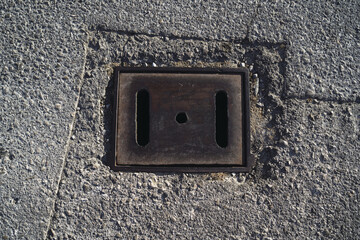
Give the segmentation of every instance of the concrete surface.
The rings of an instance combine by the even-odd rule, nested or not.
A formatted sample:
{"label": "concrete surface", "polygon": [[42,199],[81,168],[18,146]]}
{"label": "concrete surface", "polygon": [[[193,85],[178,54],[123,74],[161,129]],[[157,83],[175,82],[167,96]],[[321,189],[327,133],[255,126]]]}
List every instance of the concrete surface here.
{"label": "concrete surface", "polygon": [[297,98],[311,97],[324,100],[333,100],[355,102],[360,102],[360,88],[359,84],[360,72],[359,58],[360,54],[360,31],[358,23],[360,19],[360,2],[356,0],[344,1],[274,1],[270,0],[259,3],[255,19],[249,37],[251,41],[268,41],[272,42],[285,41],[289,43],[287,74],[287,96]]}
{"label": "concrete surface", "polygon": [[[137,239],[258,239],[360,239],[359,188],[360,107],[359,90],[359,1],[323,1],[319,2],[289,1],[227,1],[220,4],[216,1],[118,1],[101,2],[97,1],[5,1],[0,8],[1,87],[0,96],[1,109],[0,120],[0,236],[4,239]],[[252,152],[258,161],[250,174],[191,174],[113,173],[107,165],[112,95],[112,68],[117,65],[130,66],[221,66],[234,67],[244,65],[251,71]]]}

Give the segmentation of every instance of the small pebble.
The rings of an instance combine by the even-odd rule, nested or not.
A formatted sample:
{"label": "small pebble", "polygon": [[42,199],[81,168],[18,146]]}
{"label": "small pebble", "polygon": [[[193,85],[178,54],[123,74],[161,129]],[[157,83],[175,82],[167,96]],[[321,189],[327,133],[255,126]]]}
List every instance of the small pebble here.
{"label": "small pebble", "polygon": [[314,97],[315,95],[315,91],[312,89],[310,89],[306,91],[306,96],[310,97]]}
{"label": "small pebble", "polygon": [[264,104],[259,102],[259,103],[256,104],[257,107],[264,107]]}
{"label": "small pebble", "polygon": [[95,169],[98,169],[100,166],[100,164],[96,162],[93,164],[92,163],[92,167]]}
{"label": "small pebble", "polygon": [[62,107],[61,104],[57,103],[56,105],[55,103],[55,107],[57,110],[61,110]]}
{"label": "small pebble", "polygon": [[86,194],[87,193],[91,191],[91,186],[88,184],[84,184],[83,186],[83,190]]}
{"label": "small pebble", "polygon": [[152,188],[154,189],[157,188],[157,184],[155,179],[151,179],[150,178],[149,183],[148,185]]}
{"label": "small pebble", "polygon": [[289,145],[287,141],[285,140],[280,140],[280,143],[285,146],[288,146]]}

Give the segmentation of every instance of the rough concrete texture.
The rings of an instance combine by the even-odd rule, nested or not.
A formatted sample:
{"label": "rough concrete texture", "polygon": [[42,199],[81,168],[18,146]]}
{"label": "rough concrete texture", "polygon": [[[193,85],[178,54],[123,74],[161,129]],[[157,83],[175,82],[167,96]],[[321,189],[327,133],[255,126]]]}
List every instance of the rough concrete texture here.
{"label": "rough concrete texture", "polygon": [[103,29],[121,31],[168,36],[177,36],[193,38],[218,39],[222,40],[233,39],[241,40],[246,37],[256,3],[256,1],[249,0],[243,1],[227,0],[226,2],[210,1],[201,1],[197,0],[193,1],[179,1],[176,3],[170,0],[153,1],[142,0],[138,1],[128,1],[121,4],[117,1],[110,1],[105,3],[102,1],[88,1],[86,21],[92,27]]}
{"label": "rough concrete texture", "polygon": [[360,21],[360,2],[356,0],[344,1],[271,1],[260,1],[249,37],[251,41],[268,41],[272,42],[285,41],[289,43],[288,57],[286,94],[288,97],[303,98],[310,97],[325,100],[351,101],[360,102],[360,30],[358,22]]}
{"label": "rough concrete texture", "polygon": [[33,3],[15,3],[3,1],[0,8],[1,30],[0,36],[1,62],[0,70],[1,74],[0,113],[0,157],[1,161],[0,184],[0,227],[1,237],[12,239],[28,238],[37,239],[45,236],[46,229],[49,223],[49,217],[53,209],[54,198],[56,194],[63,163],[67,150],[68,137],[72,127],[84,65],[83,59],[85,55],[84,46],[86,35],[80,30],[81,23],[69,18],[63,19],[63,12],[56,8],[50,3],[39,4]]}
{"label": "rough concrete texture", "polygon": [[[320,2],[286,1],[242,2],[193,1],[189,2],[142,1],[103,2],[97,1],[56,2],[38,1],[6,1],[0,8],[1,85],[0,98],[1,107],[0,142],[0,236],[4,239],[110,239],[116,237],[122,239],[294,239],[312,238],[360,239],[359,188],[360,107],[359,102],[359,2],[324,1]],[[251,73],[251,151],[256,159],[256,167],[248,174],[193,174],[115,173],[107,167],[112,110],[113,66],[129,66],[247,66]]]}

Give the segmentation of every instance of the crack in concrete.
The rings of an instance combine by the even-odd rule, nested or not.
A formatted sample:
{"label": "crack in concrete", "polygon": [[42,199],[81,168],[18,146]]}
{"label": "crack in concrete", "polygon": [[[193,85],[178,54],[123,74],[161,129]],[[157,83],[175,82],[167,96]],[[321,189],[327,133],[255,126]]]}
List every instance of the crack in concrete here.
{"label": "crack in concrete", "polygon": [[52,220],[54,217],[56,201],[57,201],[61,181],[63,178],[64,171],[70,147],[71,138],[75,124],[76,121],[77,109],[79,102],[83,84],[84,82],[84,78],[86,66],[86,62],[88,54],[88,49],[90,38],[89,39],[89,34],[87,34],[86,40],[83,45],[84,47],[84,57],[82,67],[82,71],[80,77],[80,82],[77,97],[75,103],[75,109],[73,118],[70,125],[69,134],[66,144],[64,158],[62,162],[60,171],[60,175],[58,179],[56,189],[53,200],[52,209],[49,219],[47,224],[46,231],[44,234],[44,239],[49,239],[49,233],[51,225]]}
{"label": "crack in concrete", "polygon": [[[91,32],[96,32],[115,33],[121,36],[131,37],[132,36],[143,36],[151,38],[168,38],[168,40],[184,40],[209,42],[218,43],[223,43],[240,44],[244,46],[244,47],[260,45],[266,47],[277,47],[283,45],[286,47],[290,44],[286,41],[277,42],[259,41],[251,41],[247,38],[241,39],[232,39],[224,40],[208,38],[193,37],[181,36],[162,34],[151,34],[143,32],[139,32],[124,30],[117,30],[105,28],[102,26],[90,27],[89,30]],[[128,41],[124,44],[126,45]]]}
{"label": "crack in concrete", "polygon": [[170,40],[188,40],[199,41],[220,42],[242,43],[243,43],[245,39],[234,39],[224,40],[209,38],[196,37],[192,36],[193,37],[185,36],[179,36],[171,34],[159,33],[161,34],[151,34],[143,32],[139,32],[126,30],[119,30],[109,29],[99,25],[100,26],[92,27],[88,30],[90,31],[97,32],[103,32],[116,33],[123,36],[129,36],[127,37],[134,36],[138,36],[142,35],[148,37],[168,38]]}

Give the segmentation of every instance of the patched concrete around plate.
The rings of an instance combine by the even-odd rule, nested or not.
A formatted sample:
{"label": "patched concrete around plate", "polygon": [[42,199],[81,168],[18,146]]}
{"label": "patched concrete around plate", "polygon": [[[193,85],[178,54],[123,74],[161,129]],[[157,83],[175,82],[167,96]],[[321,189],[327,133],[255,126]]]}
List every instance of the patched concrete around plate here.
{"label": "patched concrete around plate", "polygon": [[[140,35],[128,37],[115,32],[94,32],[90,41],[85,84],[80,98],[78,115],[74,135],[60,187],[59,196],[49,232],[49,238],[82,236],[86,238],[190,238],[213,239],[219,236],[227,238],[309,238],[314,237],[347,238],[355,235],[359,220],[357,201],[358,183],[358,154],[355,150],[359,144],[358,124],[359,106],[355,103],[342,104],[322,102],[315,99],[293,100],[284,100],[284,58],[286,50],[282,43],[261,45],[257,44],[231,44],[224,42],[187,41]],[[150,64],[154,66],[239,66],[245,61],[252,70],[251,90],[252,138],[252,152],[257,158],[257,165],[250,174],[166,174],[140,173],[114,173],[106,165],[109,146],[108,141],[109,137],[113,82],[112,70],[116,63],[133,66]],[[126,49],[125,54],[121,51],[110,54],[110,49]],[[220,59],[228,59],[225,63],[216,63]],[[188,54],[196,50],[200,53],[195,55]],[[341,149],[346,149],[346,157]],[[100,41],[102,48],[97,47]]]}

